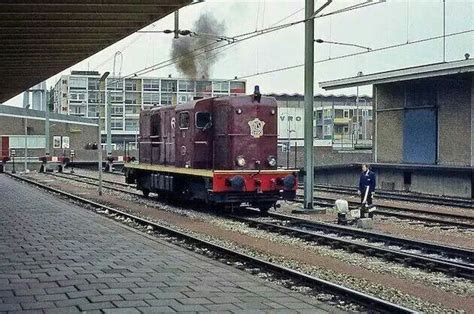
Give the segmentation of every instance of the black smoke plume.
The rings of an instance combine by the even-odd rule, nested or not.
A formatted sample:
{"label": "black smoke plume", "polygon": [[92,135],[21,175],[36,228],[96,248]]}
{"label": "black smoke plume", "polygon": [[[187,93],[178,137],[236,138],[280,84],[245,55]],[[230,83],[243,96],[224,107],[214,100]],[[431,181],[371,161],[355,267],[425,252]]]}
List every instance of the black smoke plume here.
{"label": "black smoke plume", "polygon": [[[172,58],[177,58],[176,68],[187,77],[194,79],[205,77],[205,78],[209,78],[212,65],[217,61],[218,57],[215,51],[206,51],[215,46],[210,43],[216,42],[216,36],[222,36],[225,31],[225,26],[224,22],[219,22],[211,13],[207,13],[201,15],[197,21],[195,22],[191,31],[197,34],[191,37],[187,36],[185,37],[181,36],[177,39],[174,39],[172,44],[171,55]],[[205,49],[195,50],[205,46],[208,46]]]}

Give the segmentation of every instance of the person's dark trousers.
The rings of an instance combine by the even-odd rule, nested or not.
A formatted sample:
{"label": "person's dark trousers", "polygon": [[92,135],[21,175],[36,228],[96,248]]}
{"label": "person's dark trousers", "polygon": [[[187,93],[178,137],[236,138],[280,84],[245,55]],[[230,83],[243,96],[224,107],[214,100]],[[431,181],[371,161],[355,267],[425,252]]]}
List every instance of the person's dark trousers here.
{"label": "person's dark trousers", "polygon": [[[367,205],[372,205],[372,193],[369,192],[368,196],[367,197]],[[361,194],[361,205],[363,205],[364,198],[364,194]]]}
{"label": "person's dark trousers", "polygon": [[[372,194],[373,193],[369,192],[367,194],[367,204],[368,206],[372,205]],[[364,199],[366,191],[365,191],[361,193],[361,206],[364,206]],[[373,213],[369,213],[368,216],[369,218],[373,218]],[[367,190],[370,187],[366,187]]]}

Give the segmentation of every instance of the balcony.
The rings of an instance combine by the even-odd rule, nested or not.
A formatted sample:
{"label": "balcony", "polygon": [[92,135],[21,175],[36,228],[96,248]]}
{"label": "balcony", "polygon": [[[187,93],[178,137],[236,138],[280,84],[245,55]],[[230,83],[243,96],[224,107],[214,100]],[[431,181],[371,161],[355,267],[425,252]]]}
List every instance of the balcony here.
{"label": "balcony", "polygon": [[351,118],[334,118],[334,124],[343,124],[345,125],[350,123],[351,122]]}

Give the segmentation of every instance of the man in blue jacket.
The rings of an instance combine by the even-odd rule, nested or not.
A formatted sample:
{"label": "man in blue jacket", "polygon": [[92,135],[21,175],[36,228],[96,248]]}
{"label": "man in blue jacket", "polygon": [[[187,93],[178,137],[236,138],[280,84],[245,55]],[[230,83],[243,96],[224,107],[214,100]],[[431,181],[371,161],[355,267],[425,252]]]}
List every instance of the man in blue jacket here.
{"label": "man in blue jacket", "polygon": [[370,171],[368,164],[362,164],[362,172],[360,176],[359,184],[358,193],[361,197],[361,205],[372,205],[372,199],[374,195],[376,183],[376,177],[374,172]]}

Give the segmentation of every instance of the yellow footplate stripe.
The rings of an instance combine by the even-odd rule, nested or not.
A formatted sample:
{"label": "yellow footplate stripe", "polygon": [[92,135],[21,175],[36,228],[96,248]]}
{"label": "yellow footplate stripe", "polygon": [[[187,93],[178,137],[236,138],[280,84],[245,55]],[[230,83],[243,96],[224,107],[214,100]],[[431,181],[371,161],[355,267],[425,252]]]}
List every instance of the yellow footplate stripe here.
{"label": "yellow footplate stripe", "polygon": [[212,178],[214,174],[244,174],[255,174],[259,173],[264,174],[289,174],[296,171],[293,169],[286,169],[264,170],[259,171],[257,170],[220,170],[198,169],[180,167],[160,165],[155,164],[143,163],[125,163],[124,167],[126,168],[143,170],[173,173],[204,177],[208,177]]}
{"label": "yellow footplate stripe", "polygon": [[197,169],[180,167],[160,165],[155,164],[143,163],[127,163],[123,166],[126,168],[142,170],[154,171],[172,173],[191,175],[193,176],[208,177],[213,178],[213,171],[205,169]]}

